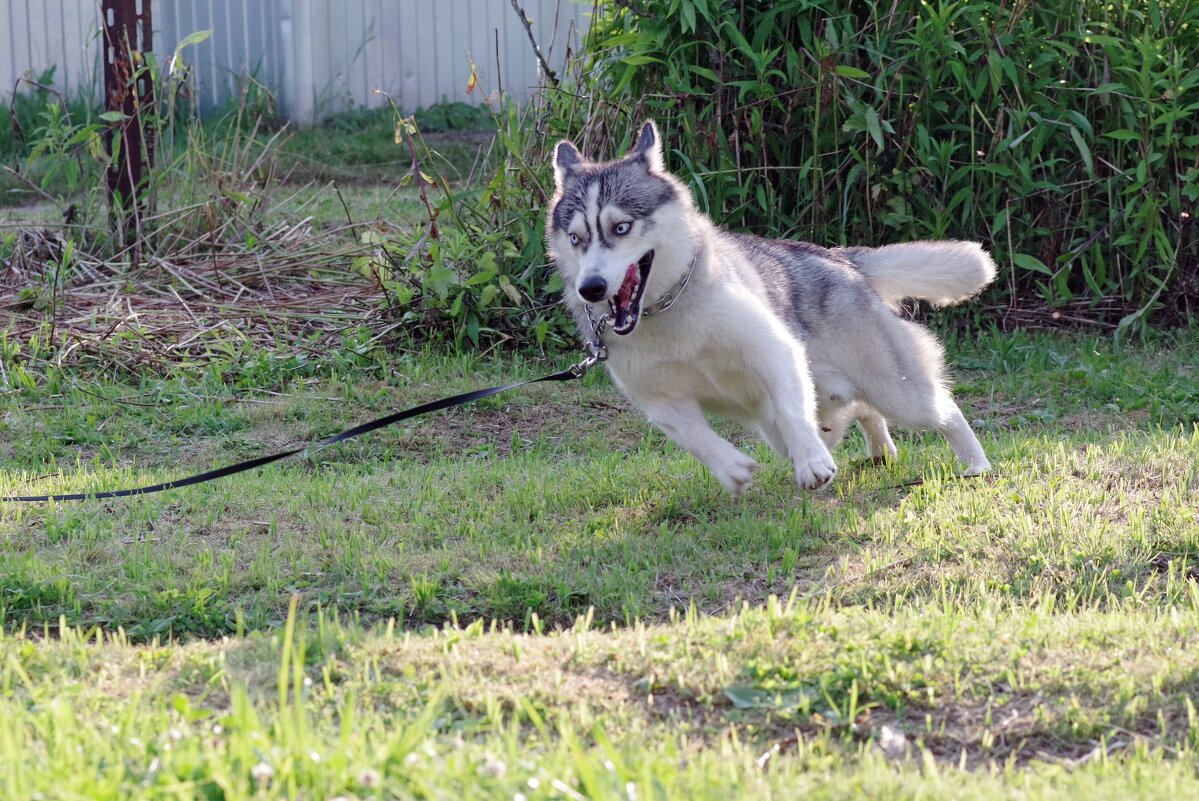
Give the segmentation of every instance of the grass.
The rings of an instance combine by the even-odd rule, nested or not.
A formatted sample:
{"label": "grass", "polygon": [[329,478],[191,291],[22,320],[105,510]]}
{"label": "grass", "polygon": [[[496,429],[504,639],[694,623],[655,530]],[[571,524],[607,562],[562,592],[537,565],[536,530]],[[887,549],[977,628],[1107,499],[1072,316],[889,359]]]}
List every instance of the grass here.
{"label": "grass", "polygon": [[[1165,613],[1127,607],[1119,612],[1018,611],[984,603],[969,612],[940,605],[921,610],[835,609],[824,601],[791,601],[711,619],[689,614],[669,624],[597,632],[584,618],[569,630],[544,636],[490,629],[482,623],[415,636],[384,631],[368,635],[326,617],[275,634],[176,647],[132,645],[125,639],[73,633],[45,644],[9,637],[0,642],[6,728],[0,737],[9,797],[171,798],[796,798],[1003,798],[1017,791],[1036,798],[1149,798],[1194,791],[1195,709],[1184,702],[1194,690],[1196,604]],[[879,745],[885,731],[905,733],[888,758]]]}
{"label": "grass", "polygon": [[[331,118],[320,125],[295,130],[280,147],[278,156],[281,166],[298,176],[321,180],[337,180],[365,184],[394,182],[410,168],[406,151],[395,144],[395,115],[390,108],[346,112]],[[464,180],[475,170],[480,175],[495,134],[486,109],[455,103],[437,105],[413,115],[426,143],[435,155],[427,170],[431,168],[452,181]]]}
{"label": "grass", "polygon": [[[245,120],[256,119],[259,145],[270,149],[274,169],[295,185],[308,181],[318,185],[332,182],[360,185],[363,191],[346,194],[348,204],[384,184],[393,186],[412,166],[406,150],[395,142],[395,114],[391,108],[355,110],[338,114],[315,126],[276,131],[281,123],[271,118],[265,105],[246,108],[231,107],[198,124],[210,150],[233,136],[234,128],[254,126]],[[29,163],[30,149],[53,129],[67,139],[99,112],[80,99],[68,103],[63,113],[46,118],[46,107],[60,108],[60,99],[45,92],[17,94],[15,125],[9,107],[0,108],[0,157],[19,170],[26,180],[0,169],[0,220],[42,221],[27,211],[29,206],[43,207],[45,199],[29,183],[39,184],[44,192],[68,202],[78,202],[78,194],[102,185],[99,162],[85,161],[91,171],[81,180],[69,181],[64,174],[45,176],[45,164],[68,160],[57,151],[37,164]],[[487,110],[460,103],[446,103],[415,111],[413,116],[431,153],[423,168],[456,183],[483,174],[493,144],[494,128]],[[158,153],[159,165],[174,165],[190,142],[180,132],[169,139],[168,152]],[[61,221],[60,213],[47,215],[46,222]],[[23,138],[16,140],[11,130],[21,129]]]}
{"label": "grass", "polygon": [[[1078,336],[991,335],[949,338],[962,401],[998,471],[985,479],[953,480],[949,449],[936,437],[902,437],[897,463],[868,467],[857,439],[838,452],[843,474],[827,493],[799,493],[786,465],[733,428],[728,432],[763,461],[757,485],[737,500],[624,406],[604,377],[503,396],[252,475],[131,501],[0,507],[0,718],[0,791],[5,797],[174,798],[851,798],[1063,797],[1124,798],[1194,794],[1199,742],[1199,567],[1199,380],[1190,361],[1199,333],[1184,330],[1132,349]],[[1,397],[0,491],[95,489],[151,482],[319,437],[359,420],[448,393],[558,368],[562,359],[413,353],[331,356],[319,364],[261,361],[206,374],[120,383],[49,372],[40,386]]]}
{"label": "grass", "polygon": [[[291,592],[372,621],[394,617],[406,624],[499,618],[527,628],[534,613],[547,625],[565,625],[592,607],[601,623],[663,619],[672,606],[718,611],[743,600],[826,587],[840,603],[877,603],[985,588],[1025,599],[1049,595],[1072,606],[1157,585],[1163,578],[1159,555],[1193,558],[1199,543],[1188,531],[1194,524],[1196,380],[1183,356],[1193,340],[1152,353],[1116,354],[1094,342],[993,335],[959,350],[964,391],[1000,474],[981,481],[951,481],[952,455],[935,436],[905,440],[899,462],[885,469],[863,466],[861,444],[851,440],[841,457],[843,475],[829,492],[808,496],[795,490],[788,466],[753,440],[731,430],[765,465],[757,487],[743,499],[728,498],[704,470],[626,408],[599,373],[580,385],[537,388],[420,421],[321,453],[316,458],[177,492],[127,501],[5,509],[4,606],[13,623],[121,626],[135,638],[162,634],[210,636],[280,624]],[[152,482],[327,436],[357,421],[467,388],[552,369],[557,363],[408,354],[369,362],[283,363],[293,377],[247,361],[244,374],[99,387],[65,377],[52,394],[14,393],[4,398],[3,490],[78,491]],[[283,386],[279,395],[249,391],[248,386]],[[1044,366],[1058,359],[1072,365],[1054,372]],[[876,571],[899,558],[902,570]]]}

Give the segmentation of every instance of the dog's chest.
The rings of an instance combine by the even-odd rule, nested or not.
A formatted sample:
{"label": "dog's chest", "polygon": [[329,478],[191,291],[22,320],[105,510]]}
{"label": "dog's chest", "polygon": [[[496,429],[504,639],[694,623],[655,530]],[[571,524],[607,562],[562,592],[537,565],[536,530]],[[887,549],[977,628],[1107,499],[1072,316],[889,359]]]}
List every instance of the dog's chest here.
{"label": "dog's chest", "polygon": [[754,372],[743,369],[727,368],[699,376],[697,382],[700,392],[696,395],[704,411],[746,422],[756,421],[760,417],[763,403],[767,395],[767,388],[761,376]]}
{"label": "dog's chest", "polygon": [[635,402],[662,399],[697,402],[705,411],[740,420],[755,420],[768,393],[763,376],[730,354],[702,353],[688,360],[655,360],[651,362],[617,357],[608,362],[611,375],[626,394]]}

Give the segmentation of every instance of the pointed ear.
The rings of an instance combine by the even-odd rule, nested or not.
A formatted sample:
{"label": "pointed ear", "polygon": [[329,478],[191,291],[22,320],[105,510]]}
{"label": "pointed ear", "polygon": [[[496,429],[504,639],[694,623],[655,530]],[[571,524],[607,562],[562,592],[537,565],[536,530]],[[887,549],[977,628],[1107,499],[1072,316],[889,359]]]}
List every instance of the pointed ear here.
{"label": "pointed ear", "polygon": [[560,188],[564,185],[566,177],[574,166],[582,161],[582,157],[576,147],[571,142],[563,140],[555,147],[554,166],[556,185]]}
{"label": "pointed ear", "polygon": [[630,155],[636,158],[644,159],[649,167],[650,171],[664,171],[664,160],[661,136],[657,127],[653,120],[646,120],[641,128],[638,139],[632,150]]}

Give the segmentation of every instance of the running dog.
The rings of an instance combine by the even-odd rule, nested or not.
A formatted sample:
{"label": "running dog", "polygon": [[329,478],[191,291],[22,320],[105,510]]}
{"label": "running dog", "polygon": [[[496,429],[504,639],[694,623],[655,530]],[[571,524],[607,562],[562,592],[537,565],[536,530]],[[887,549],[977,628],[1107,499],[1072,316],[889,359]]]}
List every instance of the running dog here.
{"label": "running dog", "polygon": [[941,431],[969,476],[988,471],[990,462],[949,391],[941,345],[927,329],[896,314],[899,302],[910,297],[945,306],[970,298],[995,278],[995,264],[978,243],[956,241],[916,242],[878,247],[826,248],[798,241],[768,239],[722,230],[696,208],[691,191],[665,169],[660,132],[652,121],[647,121],[628,155],[613,161],[589,162],[570,141],[559,142],[553,155],[556,189],[547,214],[548,250],[565,283],[564,300],[587,342],[606,334],[607,368],[622,391],[674,442],[703,462],[726,489],[737,495],[750,484],[757,464],[711,429],[705,413],[728,417],[755,427],[775,451],[792,461],[798,484],[811,490],[831,482],[838,469],[830,452],[855,420],[865,432],[872,458],[883,460],[897,453],[887,425]]}

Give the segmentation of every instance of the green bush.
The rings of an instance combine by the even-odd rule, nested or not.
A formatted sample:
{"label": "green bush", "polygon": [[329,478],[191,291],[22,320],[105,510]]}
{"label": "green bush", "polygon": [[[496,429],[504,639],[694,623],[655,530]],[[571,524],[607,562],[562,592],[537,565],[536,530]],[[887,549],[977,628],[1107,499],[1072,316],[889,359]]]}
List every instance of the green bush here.
{"label": "green bush", "polygon": [[[94,123],[96,111],[82,92],[69,99],[54,87],[56,69],[52,67],[37,76],[28,75],[17,82],[0,106],[0,161],[10,169],[31,159],[36,161],[38,153],[65,144],[64,138]],[[61,159],[46,160],[23,181],[14,176],[7,170],[0,170],[0,206],[22,202],[37,197],[29,182],[52,193],[72,192],[86,166],[74,146]]]}
{"label": "green bush", "polygon": [[397,316],[406,337],[474,348],[506,342],[532,344],[542,348],[559,349],[573,341],[559,300],[562,285],[545,262],[542,202],[546,189],[537,179],[538,169],[523,158],[523,154],[541,148],[526,134],[528,121],[513,105],[496,110],[492,116],[506,157],[488,181],[480,186],[460,188],[436,171],[437,158],[422,136],[418,116],[404,118],[393,105],[395,143],[405,149],[411,165],[399,184],[416,186],[428,215],[424,226],[385,227],[363,233],[363,242],[373,247],[373,253],[358,258],[353,265],[358,272],[375,277],[385,294],[385,306]]}
{"label": "green bush", "polygon": [[[1199,66],[1199,5],[1183,3],[1147,3],[903,0],[880,4],[824,0],[670,0],[611,0],[598,4],[580,54],[559,70],[560,85],[546,87],[532,108],[497,112],[501,166],[486,188],[441,203],[444,242],[402,243],[417,269],[407,274],[410,290],[423,299],[424,319],[452,323],[458,342],[497,332],[515,336],[536,308],[539,343],[572,341],[565,319],[551,310],[559,286],[545,262],[542,219],[551,189],[549,154],[558,138],[570,138],[594,158],[623,153],[642,119],[653,116],[664,130],[670,167],[694,188],[699,205],[722,224],[767,235],[803,238],[823,245],[880,244],[922,238],[979,239],[992,250],[1002,270],[986,301],[1009,308],[1008,324],[1061,318],[1118,324],[1118,333],[1138,333],[1147,322],[1175,323],[1193,319],[1199,296]],[[488,288],[502,276],[524,299],[512,307],[490,301],[517,295]],[[432,275],[453,276],[453,288],[423,286]]]}
{"label": "green bush", "polygon": [[588,139],[602,155],[626,142],[640,117],[656,117],[673,149],[669,163],[695,186],[700,204],[723,224],[832,245],[943,237],[979,239],[991,247],[1004,270],[994,296],[1017,306],[1033,297],[1051,306],[1100,304],[1128,324],[1143,322],[1150,306],[1172,320],[1191,315],[1199,298],[1199,64],[1199,5],[1177,2],[1022,1],[843,3],[830,0],[670,0],[662,5],[625,0],[599,4],[577,93],[600,99],[591,117],[574,116],[563,133]]}

